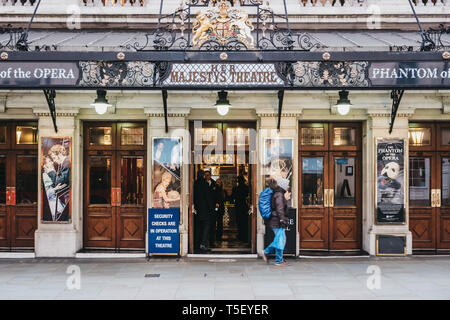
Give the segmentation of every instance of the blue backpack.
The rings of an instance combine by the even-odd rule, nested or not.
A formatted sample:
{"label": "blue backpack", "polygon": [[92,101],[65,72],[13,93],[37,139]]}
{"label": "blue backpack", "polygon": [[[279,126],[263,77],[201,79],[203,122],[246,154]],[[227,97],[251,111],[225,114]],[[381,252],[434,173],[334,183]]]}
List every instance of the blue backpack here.
{"label": "blue backpack", "polygon": [[269,219],[272,213],[271,199],[274,192],[271,188],[265,188],[260,194],[259,196],[258,207],[261,215],[263,219]]}

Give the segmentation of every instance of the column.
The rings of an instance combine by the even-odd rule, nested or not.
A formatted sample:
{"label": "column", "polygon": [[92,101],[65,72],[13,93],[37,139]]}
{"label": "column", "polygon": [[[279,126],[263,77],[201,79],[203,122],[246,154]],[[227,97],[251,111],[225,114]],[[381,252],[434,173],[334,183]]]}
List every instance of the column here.
{"label": "column", "polygon": [[[264,138],[289,138],[293,139],[293,172],[291,177],[292,193],[291,197],[292,201],[292,208],[297,208],[297,216],[298,218],[298,129],[299,117],[303,111],[298,107],[297,110],[291,111],[286,111],[286,113],[282,113],[280,132],[277,131],[278,113],[273,110],[275,109],[267,110],[261,109],[256,111],[258,118],[259,116],[258,131],[258,142],[257,149],[258,157],[257,194],[258,196],[264,188],[264,173],[262,168],[264,149]],[[264,237],[266,230],[264,222],[258,210],[257,217],[257,251],[259,255],[264,249]],[[296,233],[296,255],[299,255],[299,244],[298,219],[297,217]]]}
{"label": "column", "polygon": [[159,108],[145,108],[145,114],[149,117],[148,126],[148,137],[147,166],[148,170],[147,183],[147,204],[148,208],[152,208],[153,194],[153,165],[152,158],[153,146],[152,144],[153,138],[158,138],[165,137],[182,138],[182,144],[183,162],[181,176],[181,195],[180,218],[180,253],[183,257],[188,254],[189,229],[189,189],[190,155],[190,138],[188,126],[187,117],[190,112],[190,108],[182,108],[170,111],[168,115],[168,124],[169,130],[167,134],[165,131],[165,119],[162,106]]}
{"label": "column", "polygon": [[[390,110],[386,109],[378,110],[376,109],[368,110],[369,119],[366,123],[366,128],[364,128],[366,133],[363,143],[363,172],[369,173],[364,175],[363,188],[363,227],[363,249],[371,255],[376,255],[376,241],[377,235],[402,235],[406,236],[406,246],[408,255],[412,255],[412,235],[409,229],[408,177],[409,150],[408,145],[409,118],[414,112],[412,108],[406,109],[399,109],[397,115],[392,133],[389,135],[389,126],[391,119]],[[404,174],[406,177],[405,192],[404,196],[405,224],[400,224],[384,225],[376,224],[376,188],[377,184],[376,167],[377,156],[376,151],[376,138],[397,138],[406,140],[404,151]]]}
{"label": "column", "polygon": [[64,111],[58,111],[56,123],[59,131],[56,134],[54,129],[52,119],[47,109],[34,109],[33,112],[39,116],[39,144],[38,165],[39,171],[38,180],[39,190],[43,190],[42,174],[41,170],[43,163],[41,152],[42,144],[42,137],[49,137],[54,138],[63,137],[67,137],[71,138],[71,171],[70,180],[71,184],[70,214],[69,222],[44,222],[42,218],[43,199],[46,195],[45,191],[40,193],[38,200],[38,228],[35,234],[35,251],[36,257],[74,257],[77,251],[82,248],[82,219],[83,215],[82,162],[82,145],[80,135],[80,122],[76,118],[78,111],[77,109]]}

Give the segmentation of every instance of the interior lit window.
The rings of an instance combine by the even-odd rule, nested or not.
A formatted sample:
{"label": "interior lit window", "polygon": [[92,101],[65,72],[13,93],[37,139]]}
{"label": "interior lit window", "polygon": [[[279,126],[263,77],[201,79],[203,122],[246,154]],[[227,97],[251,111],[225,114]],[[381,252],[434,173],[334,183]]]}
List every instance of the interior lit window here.
{"label": "interior lit window", "polygon": [[409,141],[410,145],[415,146],[420,146],[431,145],[431,129],[429,128],[409,128],[409,134],[408,132]]}
{"label": "interior lit window", "polygon": [[195,131],[195,144],[198,145],[211,145],[211,144],[215,145],[217,144],[219,131],[217,128],[196,128]]}
{"label": "interior lit window", "polygon": [[16,126],[16,143],[19,144],[37,144],[38,138],[38,130],[37,126]]}
{"label": "interior lit window", "polygon": [[250,129],[248,128],[226,128],[227,145],[232,146],[248,146],[249,144],[250,133]]}

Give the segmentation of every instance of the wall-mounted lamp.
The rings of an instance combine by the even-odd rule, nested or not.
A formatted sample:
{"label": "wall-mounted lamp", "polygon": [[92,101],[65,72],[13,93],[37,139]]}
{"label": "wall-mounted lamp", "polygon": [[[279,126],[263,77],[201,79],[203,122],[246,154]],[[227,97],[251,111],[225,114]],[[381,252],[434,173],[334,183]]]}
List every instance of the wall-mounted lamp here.
{"label": "wall-mounted lamp", "polygon": [[348,98],[349,92],[345,90],[343,90],[339,92],[339,99],[335,105],[339,114],[342,115],[347,115],[350,111],[350,109],[352,105],[349,99]]}
{"label": "wall-mounted lamp", "polygon": [[96,112],[101,115],[105,114],[107,111],[108,107],[109,107],[113,106],[107,102],[109,101],[106,98],[106,91],[104,90],[97,90],[97,97],[94,102],[94,103],[91,104],[92,107],[94,107]]}
{"label": "wall-mounted lamp", "polygon": [[231,105],[228,99],[227,101],[227,92],[222,90],[223,91],[218,92],[218,96],[219,98],[217,101],[215,105],[217,109],[217,111],[221,116],[225,116],[229,111],[229,109],[231,106]]}

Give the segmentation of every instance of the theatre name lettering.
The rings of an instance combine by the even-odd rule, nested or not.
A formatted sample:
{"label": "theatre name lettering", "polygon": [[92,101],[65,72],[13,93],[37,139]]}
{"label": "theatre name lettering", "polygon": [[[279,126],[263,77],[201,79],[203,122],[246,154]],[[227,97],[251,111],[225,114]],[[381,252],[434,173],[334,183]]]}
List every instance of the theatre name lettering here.
{"label": "theatre name lettering", "polygon": [[274,64],[174,64],[169,76],[164,82],[165,85],[172,86],[192,85],[193,86],[214,86],[218,85],[231,86],[247,86],[251,85],[284,86],[285,84],[276,71]]}

